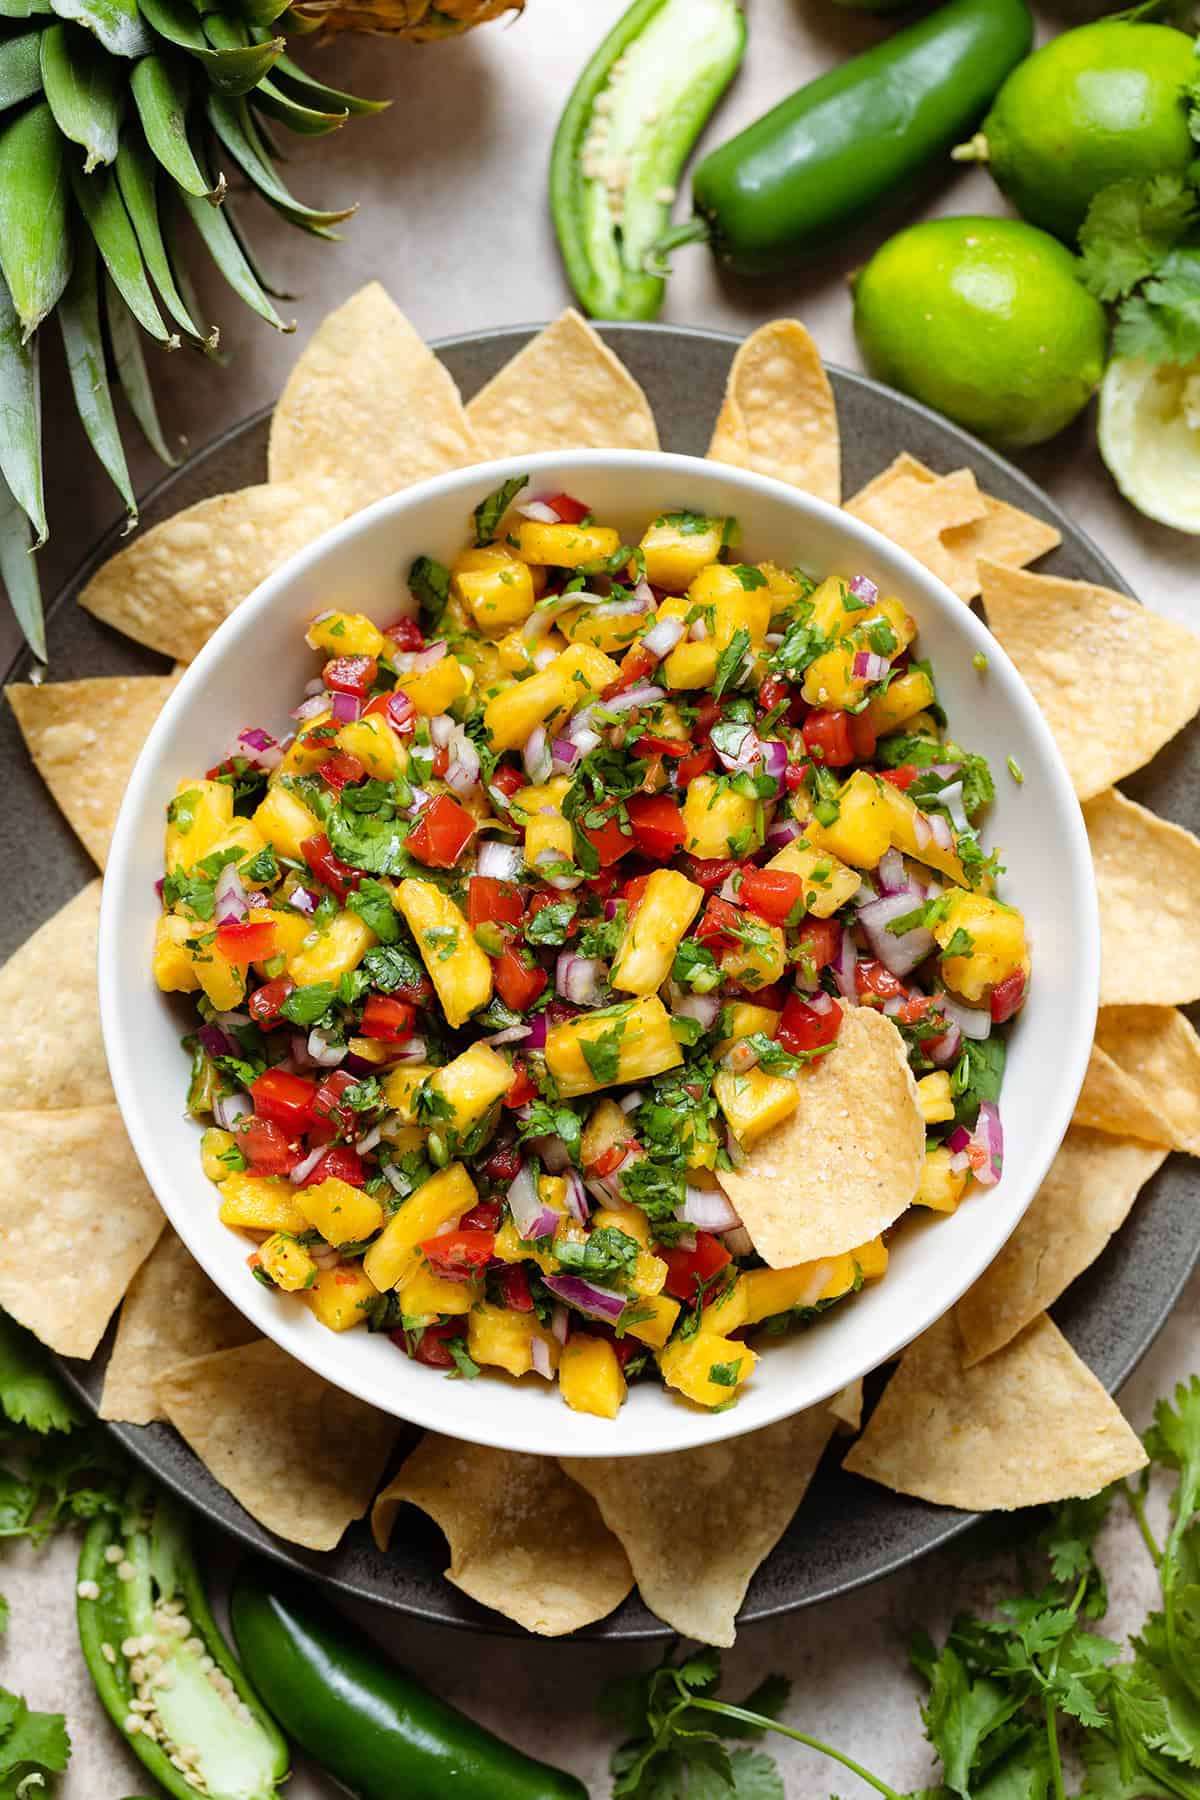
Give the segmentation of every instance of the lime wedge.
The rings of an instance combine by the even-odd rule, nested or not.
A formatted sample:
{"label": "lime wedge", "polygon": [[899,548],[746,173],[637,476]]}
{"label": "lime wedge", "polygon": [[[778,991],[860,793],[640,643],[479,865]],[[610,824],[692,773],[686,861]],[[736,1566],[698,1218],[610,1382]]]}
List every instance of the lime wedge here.
{"label": "lime wedge", "polygon": [[1100,390],[1099,443],[1103,459],[1124,496],[1144,514],[1178,530],[1200,535],[1200,358],[1186,365],[1148,363],[1139,359],[1117,357],[1109,365]]}

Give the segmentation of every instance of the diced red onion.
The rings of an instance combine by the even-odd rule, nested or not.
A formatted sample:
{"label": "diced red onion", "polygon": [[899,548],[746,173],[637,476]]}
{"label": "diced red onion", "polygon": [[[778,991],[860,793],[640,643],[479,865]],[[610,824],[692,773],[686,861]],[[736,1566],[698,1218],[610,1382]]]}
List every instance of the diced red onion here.
{"label": "diced red onion", "polygon": [[388,1162],[382,1165],[382,1173],[396,1192],[403,1197],[412,1191],[412,1181],[396,1163]]}
{"label": "diced red onion", "polygon": [[556,990],[575,1005],[588,1006],[596,1004],[604,965],[599,959],[583,957],[569,950],[563,950],[556,961],[555,982]]}
{"label": "diced red onion", "polygon": [[362,702],[357,696],[339,692],[333,692],[330,697],[330,704],[333,717],[340,723],[348,723],[357,721],[361,714]]}
{"label": "diced red onion", "polygon": [[452,744],[450,758],[445,777],[447,784],[457,793],[464,796],[478,785],[481,769],[481,761],[475,745],[465,733],[460,733]]}
{"label": "diced red onion", "polygon": [[306,697],[327,694],[323,678],[319,676],[313,678],[304,685],[303,692]]}
{"label": "diced red onion", "polygon": [[556,1304],[552,1311],[550,1328],[552,1334],[560,1344],[566,1344],[569,1332],[569,1316],[565,1307],[560,1304]]}
{"label": "diced red onion", "polygon": [[539,725],[533,730],[522,751],[522,762],[526,773],[532,783],[539,784],[545,782],[550,776],[552,769],[552,756],[544,726]]}
{"label": "diced red onion", "polygon": [[477,874],[488,878],[513,882],[517,880],[523,868],[523,859],[520,849],[515,845],[490,839],[480,839],[477,848]]}
{"label": "diced red onion", "polygon": [[998,1109],[993,1102],[983,1101],[980,1105],[979,1112],[972,1140],[985,1151],[986,1161],[979,1167],[972,1167],[976,1180],[983,1186],[994,1186],[1000,1179],[1003,1168],[1004,1144],[1002,1126]]}
{"label": "diced red onion", "polygon": [[608,712],[613,713],[644,706],[652,706],[662,703],[666,696],[663,689],[647,682],[636,686],[603,702],[604,709]]}
{"label": "diced red onion", "polygon": [[425,1060],[428,1048],[427,1039],[422,1035],[413,1035],[392,1047],[390,1053],[392,1059],[402,1063],[419,1063]]}
{"label": "diced red onion", "polygon": [[686,994],[671,1010],[677,1016],[696,1019],[707,1032],[714,1025],[721,1008],[721,1001],[716,993],[702,994]]}
{"label": "diced red onion", "polygon": [[731,1129],[726,1126],[725,1139],[725,1145],[726,1151],[734,1168],[739,1169],[745,1168],[748,1158],[745,1150]]}
{"label": "diced red onion", "polygon": [[739,889],[739,881],[737,876],[730,874],[722,883],[718,891],[718,897],[728,903],[734,904],[738,903]]}
{"label": "diced red onion", "polygon": [[535,1015],[529,1023],[529,1035],[524,1046],[531,1051],[542,1051],[545,1046],[548,1027],[548,1020],[544,1011]]}
{"label": "diced red onion", "polygon": [[569,1165],[569,1154],[561,1138],[556,1135],[548,1135],[530,1138],[525,1141],[525,1148],[537,1158],[547,1172],[554,1175],[563,1173]]}
{"label": "diced red onion", "polygon": [[724,1066],[730,1069],[736,1074],[745,1074],[758,1063],[758,1052],[744,1039],[739,1039],[730,1048],[721,1059]]}
{"label": "diced red onion", "polygon": [[299,721],[306,721],[314,718],[328,711],[328,698],[323,694],[314,696],[306,700],[290,712],[289,716],[293,719]]}
{"label": "diced red onion", "polygon": [[600,734],[586,726],[573,731],[571,739],[582,755],[586,755],[603,741]]}
{"label": "diced red onion", "polygon": [[681,620],[674,618],[665,618],[658,620],[644,635],[641,640],[643,648],[656,659],[662,659],[673,651],[684,635],[685,628]]}
{"label": "diced red onion", "polygon": [[676,1219],[706,1232],[722,1232],[738,1228],[741,1224],[740,1218],[720,1188],[706,1189],[688,1184],[685,1201],[675,1212]]}
{"label": "diced red onion", "polygon": [[889,671],[890,665],[887,658],[873,652],[860,651],[855,654],[852,672],[855,679],[870,682],[877,682],[883,679]]}
{"label": "diced red onion", "polygon": [[283,752],[276,740],[260,728],[254,728],[239,733],[234,754],[241,756],[258,769],[268,773],[278,767],[282,760]]}
{"label": "diced red onion", "polygon": [[644,576],[637,581],[632,591],[635,596],[652,607],[658,605],[653,589]]}
{"label": "diced red onion", "polygon": [[944,781],[952,780],[959,772],[963,766],[961,762],[930,764],[930,771]]}
{"label": "diced red onion", "polygon": [[831,996],[823,990],[817,990],[807,1002],[812,1012],[821,1015],[827,1015],[832,1009],[834,1004]]}
{"label": "diced red onion", "polygon": [[932,839],[940,849],[952,853],[955,847],[954,840],[948,819],[939,814],[930,814],[928,820]]}
{"label": "diced red onion", "polygon": [[886,895],[895,894],[909,887],[910,883],[900,852],[894,848],[889,848],[880,859],[877,872],[882,892]]}
{"label": "diced red onion", "polygon": [[946,1031],[938,1038],[925,1040],[923,1046],[925,1052],[937,1067],[946,1067],[957,1059],[963,1039],[958,1024],[950,1023]]}
{"label": "diced red onion", "polygon": [[652,594],[642,598],[635,592],[623,598],[616,600],[605,598],[595,605],[590,616],[600,620],[632,616],[642,616],[653,608],[654,603]]}
{"label": "diced red onion", "polygon": [[586,752],[582,746],[566,737],[556,737],[552,744],[552,772],[562,774],[571,772]]}
{"label": "diced red onion", "polygon": [[761,742],[762,758],[766,773],[777,781],[782,780],[788,761],[788,748],[781,740],[769,739]]}
{"label": "diced red onion", "polygon": [[552,1380],[554,1374],[549,1347],[544,1338],[535,1333],[530,1340],[530,1356],[532,1369],[547,1381]]}
{"label": "diced red onion", "polygon": [[850,579],[847,584],[848,591],[857,599],[871,606],[877,600],[879,592],[878,586],[871,580],[865,576],[859,575]]}
{"label": "diced red onion", "polygon": [[704,641],[708,635],[708,626],[706,621],[702,616],[694,620],[689,628],[688,634],[691,641]]}
{"label": "diced red onion", "polygon": [[375,1074],[377,1067],[373,1063],[351,1051],[347,1052],[340,1066],[343,1070],[360,1078]]}
{"label": "diced red onion", "polygon": [[990,1036],[992,1024],[989,1008],[970,1008],[944,994],[940,998],[942,1009],[947,1019],[957,1026],[964,1037],[977,1041],[983,1041]]}
{"label": "diced red onion", "polygon": [[445,640],[438,640],[420,652],[413,654],[409,668],[412,673],[423,673],[438,665],[446,657],[448,647]]}
{"label": "diced red onion", "polygon": [[214,1115],[217,1125],[226,1130],[234,1130],[239,1120],[252,1112],[253,1108],[250,1096],[242,1091],[231,1094],[220,1094],[215,1097],[213,1107]]}
{"label": "diced red onion", "polygon": [[289,1172],[289,1182],[299,1186],[312,1172],[329,1146],[321,1144],[315,1147],[297,1164]]}
{"label": "diced red onion", "polygon": [[298,886],[291,891],[288,897],[288,904],[295,910],[306,916],[313,914],[319,904],[319,899],[315,892],[302,886]]}
{"label": "diced red onion", "polygon": [[763,757],[763,747],[752,725],[746,724],[732,751],[713,745],[719,760],[728,771],[735,772],[750,769]]}
{"label": "diced red onion", "polygon": [[225,1033],[233,1032],[242,1027],[250,1025],[252,1021],[248,1013],[240,1010],[228,1010],[213,1013],[214,1021]]}
{"label": "diced red onion", "polygon": [[358,1154],[362,1155],[366,1154],[375,1148],[381,1140],[382,1130],[381,1125],[377,1124],[355,1141],[355,1149]]}
{"label": "diced red onion", "polygon": [[222,867],[217,877],[214,888],[214,918],[218,926],[239,922],[245,919],[249,908],[244,884],[234,863],[230,862]]}
{"label": "diced red onion", "polygon": [[795,819],[781,815],[774,820],[766,834],[766,844],[772,848],[781,848],[802,834],[803,829]]}
{"label": "diced red onion", "polygon": [[522,1163],[520,1170],[509,1187],[506,1198],[519,1236],[527,1241],[553,1234],[560,1221],[560,1216],[555,1210],[544,1205],[538,1193],[533,1170],[529,1164]]}
{"label": "diced red onion", "polygon": [[835,984],[841,996],[848,1001],[857,1002],[857,986],[855,974],[858,960],[857,951],[850,932],[843,928],[839,952],[832,966]]}
{"label": "diced red onion", "polygon": [[745,1227],[740,1225],[722,1234],[722,1240],[725,1247],[733,1257],[749,1256],[754,1250],[753,1240]]}
{"label": "diced red onion", "polygon": [[289,1040],[291,1057],[297,1068],[306,1070],[314,1066],[313,1060],[308,1053],[307,1040],[307,1034],[302,1031],[290,1033]]}
{"label": "diced red onion", "polygon": [[642,1103],[644,1096],[642,1090],[634,1089],[624,1094],[618,1102],[620,1108],[623,1113],[629,1114],[636,1110]]}
{"label": "diced red onion", "polygon": [[865,906],[859,908],[858,919],[878,960],[893,974],[900,978],[907,975],[931,953],[935,942],[932,932],[926,926],[918,925],[900,935],[893,933],[889,928],[890,923],[917,909],[922,901],[906,888],[901,892],[885,895]]}
{"label": "diced red onion", "polygon": [[881,1010],[886,1017],[896,1018],[904,1008],[907,1002],[907,996],[902,994],[887,997],[882,1003]]}
{"label": "diced red onion", "polygon": [[455,722],[449,714],[444,713],[430,717],[429,724],[430,738],[434,745],[441,747],[448,745],[455,730]]}
{"label": "diced red onion", "polygon": [[558,513],[544,501],[533,499],[516,504],[515,511],[525,519],[544,524],[556,524],[561,522]]}
{"label": "diced red onion", "polygon": [[567,1305],[585,1314],[615,1324],[620,1317],[627,1303],[625,1296],[576,1274],[544,1276],[544,1285]]}
{"label": "diced red onion", "polygon": [[205,1023],[196,1031],[198,1040],[208,1056],[213,1058],[237,1055],[237,1047],[215,1023]]}
{"label": "diced red onion", "polygon": [[335,1067],[345,1060],[347,1053],[346,1046],[331,1043],[325,1030],[315,1026],[309,1033],[307,1044],[308,1054],[317,1065],[323,1067]]}
{"label": "diced red onion", "polygon": [[918,852],[926,848],[931,841],[933,835],[929,816],[917,808],[913,816],[914,841]]}
{"label": "diced red onion", "polygon": [[568,1167],[566,1171],[566,1204],[568,1212],[579,1224],[586,1224],[590,1216],[591,1208],[582,1179],[575,1169]]}
{"label": "diced red onion", "polygon": [[543,873],[543,877],[549,885],[562,892],[568,892],[577,887],[582,879],[581,875],[561,874],[549,874],[544,871],[564,861],[562,854],[550,845],[538,853],[535,864]]}
{"label": "diced red onion", "polygon": [[965,1152],[971,1141],[971,1134],[964,1126],[959,1125],[946,1137],[946,1146],[954,1153]]}
{"label": "diced red onion", "polygon": [[495,1048],[523,1041],[529,1038],[531,1031],[531,1027],[524,1024],[517,1024],[506,1028],[480,1040],[484,1045]]}
{"label": "diced red onion", "polygon": [[951,1155],[948,1166],[950,1172],[957,1175],[967,1172],[970,1167],[969,1159],[965,1151],[960,1150]]}
{"label": "diced red onion", "polygon": [[937,799],[950,815],[951,821],[956,831],[966,831],[971,827],[963,803],[963,786],[961,781],[955,781],[942,788],[937,795]]}

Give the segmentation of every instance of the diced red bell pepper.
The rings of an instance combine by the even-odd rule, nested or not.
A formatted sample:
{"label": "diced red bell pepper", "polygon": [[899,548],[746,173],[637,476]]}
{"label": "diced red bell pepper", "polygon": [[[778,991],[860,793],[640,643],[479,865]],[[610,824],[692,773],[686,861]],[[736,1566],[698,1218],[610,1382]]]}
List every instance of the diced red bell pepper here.
{"label": "diced red bell pepper", "polygon": [[885,769],[880,769],[878,773],[882,779],[902,790],[907,790],[917,778],[920,772],[916,764],[906,763],[895,768]]}
{"label": "diced red bell pepper", "polygon": [[425,646],[425,639],[417,619],[405,616],[392,624],[382,628],[384,634],[400,652],[420,652]]}
{"label": "diced red bell pepper", "polygon": [[734,858],[704,859],[688,857],[686,871],[689,878],[709,893],[721,887],[729,876],[742,865]]}
{"label": "diced red bell pepper", "polygon": [[514,1078],[503,1098],[503,1106],[509,1110],[514,1110],[529,1103],[538,1097],[538,1090],[523,1061],[517,1057],[513,1062]]}
{"label": "diced red bell pepper", "polygon": [[714,948],[729,949],[740,941],[743,928],[743,915],[740,908],[716,895],[711,895],[696,927],[696,938]]}
{"label": "diced red bell pepper", "polygon": [[333,853],[328,836],[322,833],[302,840],[300,848],[311,873],[343,903],[350,891],[357,887],[362,878],[362,872],[347,865]]}
{"label": "diced red bell pepper", "polygon": [[905,994],[904,984],[879,961],[871,959],[858,961],[855,973],[856,987],[860,999],[869,996],[886,999]]}
{"label": "diced red bell pepper", "polygon": [[499,1201],[484,1201],[480,1200],[459,1220],[459,1229],[466,1231],[484,1231],[494,1233],[499,1227],[503,1209]]}
{"label": "diced red bell pepper", "polygon": [[770,712],[790,695],[789,685],[783,678],[773,675],[767,675],[760,683],[757,694],[757,706],[764,712]]}
{"label": "diced red bell pepper", "polygon": [[672,777],[678,790],[685,790],[695,780],[712,769],[716,761],[715,751],[711,747],[707,746],[698,750],[694,750],[677,761],[672,772]]}
{"label": "diced red bell pepper", "polygon": [[336,1127],[340,1132],[348,1134],[354,1130],[357,1115],[353,1108],[342,1104],[342,1097],[346,1090],[357,1085],[357,1078],[345,1069],[333,1069],[326,1074],[317,1089],[312,1105],[312,1112],[316,1121],[323,1120]]}
{"label": "diced red bell pepper", "polygon": [[587,878],[581,885],[589,892],[601,900],[606,900],[614,895],[619,884],[619,875],[615,866],[600,871],[595,877]]}
{"label": "diced red bell pepper", "polygon": [[822,919],[809,917],[801,925],[798,936],[805,963],[817,972],[835,962],[841,949],[842,927],[836,919]]}
{"label": "diced red bell pepper", "polygon": [[368,997],[363,1012],[360,1029],[363,1036],[386,1042],[401,1042],[412,1035],[415,1015],[414,1008],[404,1001],[390,996],[373,994]]}
{"label": "diced red bell pepper", "polygon": [[626,652],[620,662],[620,676],[603,691],[602,699],[610,699],[639,685],[648,679],[657,667],[657,660],[651,651],[647,650],[641,642],[635,642]]}
{"label": "diced red bell pepper", "polygon": [[707,1232],[697,1231],[695,1248],[691,1250],[658,1246],[655,1253],[667,1263],[668,1273],[664,1283],[665,1290],[675,1298],[688,1302],[694,1301],[700,1285],[709,1281],[732,1261],[730,1253],[717,1238]]}
{"label": "diced red bell pepper", "polygon": [[333,658],[326,662],[322,674],[322,679],[327,690],[364,698],[378,677],[378,664],[374,657],[363,655],[348,655]]}
{"label": "diced red bell pepper", "polygon": [[501,955],[493,963],[493,977],[496,990],[505,1005],[512,1011],[522,1013],[539,997],[547,984],[548,978],[546,971],[536,964],[528,965],[512,946],[507,946]]}
{"label": "diced red bell pepper", "polygon": [[495,1233],[489,1230],[465,1230],[460,1228],[426,1240],[419,1246],[426,1259],[437,1274],[447,1279],[464,1281],[490,1261],[494,1253]]}
{"label": "diced red bell pepper", "polygon": [[544,502],[557,514],[560,522],[568,524],[577,524],[587,517],[590,509],[586,504],[565,493],[560,493],[551,497]]}
{"label": "diced red bell pepper", "polygon": [[743,873],[738,899],[763,919],[773,924],[782,925],[799,916],[799,912],[803,910],[805,885],[803,878],[797,874],[783,870],[764,868],[749,868]]}
{"label": "diced red bell pepper", "polygon": [[276,952],[276,927],[273,921],[253,921],[247,920],[218,926],[214,947],[230,964],[242,965],[269,960]]}
{"label": "diced red bell pepper", "polygon": [[650,877],[646,873],[632,878],[624,883],[622,887],[622,895],[627,907],[627,918],[631,918],[643,901]]}
{"label": "diced red bell pepper", "polygon": [[356,1188],[362,1188],[367,1180],[366,1172],[360,1156],[352,1145],[336,1145],[325,1151],[309,1173],[299,1185],[304,1186],[316,1185],[327,1179],[337,1178]]}
{"label": "diced red bell pepper", "polygon": [[777,1035],[778,1041],[790,1054],[798,1054],[819,1048],[836,1040],[843,1016],[843,1010],[837,1002],[830,999],[827,1010],[820,1012],[794,992],[789,996],[782,1013]]}
{"label": "diced red bell pepper", "polygon": [[827,767],[840,767],[848,765],[856,759],[850,728],[850,716],[844,711],[818,708],[809,713],[801,728],[804,745],[813,760]]}
{"label": "diced red bell pepper", "polygon": [[425,1326],[414,1348],[410,1348],[411,1338],[401,1327],[389,1333],[393,1343],[416,1361],[432,1368],[447,1369],[454,1367],[454,1358],[446,1346],[448,1341],[462,1336],[465,1328],[462,1318],[454,1318]]}
{"label": "diced red bell pepper", "polygon": [[721,702],[715,699],[709,694],[704,694],[696,703],[696,717],[694,730],[697,737],[706,737],[712,727],[722,716]]}
{"label": "diced red bell pepper", "polygon": [[1016,970],[996,984],[991,995],[990,1010],[993,1023],[1000,1024],[1012,1018],[1020,1009],[1026,997],[1026,976],[1024,970]]}
{"label": "diced red bell pepper", "polygon": [[266,1031],[273,1030],[280,1023],[282,1005],[296,985],[289,977],[281,976],[260,986],[249,997],[248,1008],[251,1018],[260,1029]]}
{"label": "diced red bell pepper", "polygon": [[602,1179],[613,1173],[623,1165],[630,1153],[632,1140],[608,1145],[589,1167],[589,1173],[598,1179]]}
{"label": "diced red bell pepper", "polygon": [[291,1136],[304,1132],[314,1120],[313,1106],[318,1090],[314,1082],[288,1071],[272,1068],[265,1071],[254,1080],[249,1089],[257,1117],[275,1122]]}
{"label": "diced red bell pepper", "polygon": [[654,757],[683,758],[689,753],[691,746],[687,740],[672,739],[651,734],[643,734],[638,737],[633,746],[634,753],[638,758]]}
{"label": "diced red bell pepper", "polygon": [[806,762],[790,762],[785,766],[783,778],[785,787],[789,792],[794,792],[804,785],[810,763]]}
{"label": "diced red bell pepper", "polygon": [[367,769],[360,759],[350,753],[341,750],[335,752],[320,765],[317,773],[334,791],[340,793],[344,787],[362,782],[367,777]]}
{"label": "diced red bell pepper", "polygon": [[614,814],[598,827],[582,826],[583,833],[597,854],[602,868],[609,866],[634,847],[634,836],[623,827],[619,818]]}
{"label": "diced red bell pepper", "polygon": [[921,993],[915,993],[909,995],[894,1017],[901,1023],[906,1024],[916,1023],[934,1008],[935,1002],[931,996]]}
{"label": "diced red bell pepper", "polygon": [[302,1158],[302,1153],[292,1147],[283,1129],[272,1120],[252,1116],[243,1123],[238,1134],[238,1143],[253,1174],[261,1176],[286,1175]]}
{"label": "diced red bell pepper", "polygon": [[450,760],[450,754],[448,746],[436,746],[434,750],[431,765],[431,771],[433,776],[440,779],[444,778],[449,768]]}
{"label": "diced red bell pepper", "polygon": [[627,807],[637,849],[652,860],[665,862],[681,849],[686,837],[683,815],[677,800],[669,793],[634,796],[628,800]]}
{"label": "diced red bell pepper", "polygon": [[431,868],[453,868],[475,832],[476,821],[473,815],[447,794],[436,797],[424,808],[415,826],[406,839],[405,848],[418,860]]}
{"label": "diced red bell pepper", "polygon": [[505,1266],[500,1273],[498,1283],[504,1304],[512,1311],[526,1313],[534,1310],[534,1304],[530,1289],[528,1277],[523,1266],[519,1263]]}

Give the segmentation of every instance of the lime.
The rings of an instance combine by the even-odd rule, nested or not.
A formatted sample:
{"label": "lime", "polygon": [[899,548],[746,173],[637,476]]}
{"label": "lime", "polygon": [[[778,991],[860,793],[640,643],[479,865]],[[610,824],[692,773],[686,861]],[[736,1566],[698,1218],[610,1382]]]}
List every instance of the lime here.
{"label": "lime", "polygon": [[1111,363],[1102,383],[1099,414],[1099,439],[1102,456],[1124,496],[1145,515],[1179,530],[1200,535],[1200,358],[1188,365],[1153,364],[1134,358],[1116,358]]}
{"label": "lime", "polygon": [[1019,64],[1005,80],[973,146],[976,154],[987,157],[995,181],[1024,218],[1074,242],[1093,196],[1106,185],[1126,178],[1185,172],[1197,150],[1189,131],[1184,87],[1198,75],[1190,36],[1171,27],[1109,20],[1066,31]]}
{"label": "lime", "polygon": [[870,371],[998,446],[1017,449],[1041,442],[1064,428],[1088,402],[1104,368],[1107,335],[1104,310],[1076,279],[1074,258],[1056,239],[1018,220],[984,217],[930,219],[900,232],[881,247],[855,281],[855,328]]}

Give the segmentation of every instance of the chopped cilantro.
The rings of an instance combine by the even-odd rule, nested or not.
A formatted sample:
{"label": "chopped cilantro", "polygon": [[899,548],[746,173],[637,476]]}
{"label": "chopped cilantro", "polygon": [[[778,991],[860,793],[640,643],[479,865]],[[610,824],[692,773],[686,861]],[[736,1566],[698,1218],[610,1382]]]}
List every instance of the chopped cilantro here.
{"label": "chopped cilantro", "polygon": [[477,546],[482,547],[490,544],[495,540],[501,520],[516,497],[528,483],[529,475],[521,475],[512,478],[488,496],[474,509],[475,541]]}
{"label": "chopped cilantro", "polygon": [[329,1011],[336,997],[336,987],[331,981],[297,987],[284,999],[279,1008],[280,1015],[299,1027],[307,1028],[316,1025]]}
{"label": "chopped cilantro", "polygon": [[716,1385],[733,1388],[737,1385],[738,1377],[744,1359],[740,1357],[725,1363],[716,1363],[711,1365],[708,1372],[708,1379]]}
{"label": "chopped cilantro", "polygon": [[989,661],[986,653],[981,650],[975,653],[972,659],[972,663],[977,672],[984,673],[989,669]]}
{"label": "chopped cilantro", "polygon": [[480,1375],[480,1366],[470,1357],[465,1340],[460,1337],[444,1340],[446,1349],[454,1361],[456,1375],[472,1380]]}
{"label": "chopped cilantro", "polygon": [[426,979],[423,967],[415,954],[402,943],[374,948],[366,953],[360,965],[369,976],[372,984],[385,994],[403,988],[419,990],[426,988]]}
{"label": "chopped cilantro", "polygon": [[601,1280],[615,1278],[629,1282],[635,1273],[641,1248],[636,1239],[616,1227],[601,1227],[592,1231],[582,1242],[566,1240],[556,1245],[554,1254],[562,1267],[570,1272]]}
{"label": "chopped cilantro", "polygon": [[540,945],[561,946],[566,943],[570,928],[576,913],[576,902],[570,898],[564,898],[541,908],[529,921],[524,932],[527,942]]}
{"label": "chopped cilantro", "polygon": [[601,1086],[609,1085],[618,1079],[620,1068],[620,1047],[625,1028],[624,1018],[618,1018],[594,1037],[580,1034],[579,1046],[594,1080]]}
{"label": "chopped cilantro", "polygon": [[436,628],[443,616],[449,596],[451,578],[449,569],[439,562],[427,556],[418,556],[409,569],[408,582],[410,590],[419,603],[423,622],[427,630]]}
{"label": "chopped cilantro", "polygon": [[738,677],[751,644],[749,631],[744,627],[738,627],[729,644],[718,656],[712,690],[713,698],[719,698]]}
{"label": "chopped cilantro", "polygon": [[1025,779],[1023,771],[1014,756],[1010,755],[1006,758],[1006,765],[1012,777],[1019,785],[1023,785]]}
{"label": "chopped cilantro", "polygon": [[672,977],[678,984],[688,986],[694,993],[703,994],[711,993],[720,986],[723,976],[713,952],[704,944],[694,939],[684,939],[678,946],[672,967]]}
{"label": "chopped cilantro", "polygon": [[530,1104],[528,1117],[519,1125],[519,1142],[525,1142],[532,1138],[554,1136],[561,1140],[572,1162],[579,1165],[581,1158],[582,1121],[569,1105],[555,1106],[537,1099]]}
{"label": "chopped cilantro", "polygon": [[970,933],[963,928],[959,927],[955,929],[947,943],[942,949],[941,954],[943,958],[959,957],[968,958],[972,956],[974,951],[974,939]]}
{"label": "chopped cilantro", "polygon": [[732,566],[731,572],[738,580],[744,590],[753,591],[768,585],[767,577],[761,569],[753,565],[739,564]]}
{"label": "chopped cilantro", "polygon": [[348,909],[358,915],[383,944],[395,943],[400,935],[400,923],[393,903],[392,890],[379,880],[366,879],[348,893],[346,903]]}

